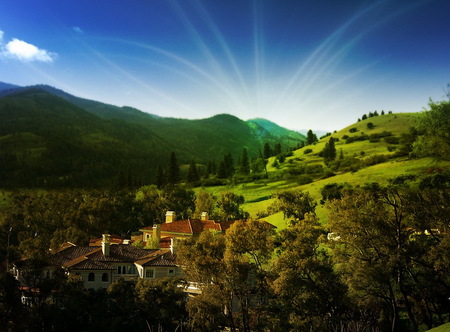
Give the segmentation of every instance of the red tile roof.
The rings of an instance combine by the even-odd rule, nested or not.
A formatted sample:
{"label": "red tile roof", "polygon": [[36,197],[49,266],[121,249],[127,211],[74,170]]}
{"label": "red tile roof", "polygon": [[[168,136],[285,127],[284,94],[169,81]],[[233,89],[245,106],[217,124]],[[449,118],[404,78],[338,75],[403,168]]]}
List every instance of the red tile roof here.
{"label": "red tile roof", "polygon": [[[177,220],[170,223],[165,223],[161,224],[161,231],[164,232],[181,234],[192,235],[199,235],[203,231],[208,229],[223,232],[227,230],[231,225],[235,221],[218,222],[211,220],[189,219],[183,220]],[[154,228],[151,226],[147,226],[140,229],[142,231],[148,231]]]}

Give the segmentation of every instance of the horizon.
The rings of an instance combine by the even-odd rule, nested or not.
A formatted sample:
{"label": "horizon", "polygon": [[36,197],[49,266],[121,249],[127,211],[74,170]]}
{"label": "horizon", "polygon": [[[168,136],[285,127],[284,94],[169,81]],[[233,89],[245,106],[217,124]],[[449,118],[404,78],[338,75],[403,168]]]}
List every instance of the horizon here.
{"label": "horizon", "polygon": [[124,5],[102,1],[94,2],[61,3],[54,0],[46,0],[39,4],[14,2],[0,4],[0,81],[21,86],[47,84],[79,97],[120,106],[129,106],[158,116],[191,119],[206,118],[223,112],[243,119],[264,118],[283,127],[299,131],[305,128],[322,131],[338,130],[355,122],[364,114],[375,111],[417,112],[426,107],[429,99],[440,100],[445,97],[445,89],[450,80],[450,65],[448,58],[450,47],[445,17],[450,5],[445,0],[382,1],[362,3],[356,0],[338,4],[330,0],[318,4],[313,1],[299,2],[288,0],[281,4],[268,0],[243,2],[175,1],[132,1]]}

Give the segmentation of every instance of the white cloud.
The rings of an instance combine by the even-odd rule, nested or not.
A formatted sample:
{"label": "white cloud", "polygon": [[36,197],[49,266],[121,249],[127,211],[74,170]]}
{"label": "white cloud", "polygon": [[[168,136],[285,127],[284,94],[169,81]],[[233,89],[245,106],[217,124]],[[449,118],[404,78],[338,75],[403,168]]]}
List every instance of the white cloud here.
{"label": "white cloud", "polygon": [[85,32],[80,28],[81,27],[75,26],[71,28],[73,29],[72,30],[77,33],[81,34]]}
{"label": "white cloud", "polygon": [[19,60],[23,62],[30,62],[37,61],[49,63],[53,62],[56,56],[56,54],[43,49],[40,49],[34,45],[28,43],[24,41],[15,38],[7,43],[2,49],[2,55],[6,57],[15,59]]}
{"label": "white cloud", "polygon": [[0,31],[0,45],[3,41],[3,37],[4,33],[1,29]]}

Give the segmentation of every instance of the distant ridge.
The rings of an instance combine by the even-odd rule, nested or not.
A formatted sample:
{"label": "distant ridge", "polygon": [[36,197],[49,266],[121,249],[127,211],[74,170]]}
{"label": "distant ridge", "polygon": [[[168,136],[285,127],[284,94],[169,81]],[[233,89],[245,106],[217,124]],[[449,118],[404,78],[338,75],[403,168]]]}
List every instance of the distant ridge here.
{"label": "distant ridge", "polygon": [[210,161],[220,162],[230,152],[236,162],[242,154],[243,148],[247,149],[249,158],[258,157],[264,144],[281,144],[283,151],[289,151],[304,140],[304,136],[292,131],[284,129],[269,121],[264,121],[264,126],[254,122],[242,120],[230,114],[219,114],[209,118],[194,120],[160,117],[145,113],[130,107],[119,107],[73,96],[61,90],[45,85],[36,85],[28,87],[12,87],[5,83],[0,85],[0,160],[0,187],[9,186],[37,187],[46,184],[53,187],[77,186],[109,187],[118,179],[128,178],[127,183],[152,183],[158,165],[163,167],[167,165],[170,153],[174,151],[180,164],[188,164],[193,160],[200,164],[206,165]]}

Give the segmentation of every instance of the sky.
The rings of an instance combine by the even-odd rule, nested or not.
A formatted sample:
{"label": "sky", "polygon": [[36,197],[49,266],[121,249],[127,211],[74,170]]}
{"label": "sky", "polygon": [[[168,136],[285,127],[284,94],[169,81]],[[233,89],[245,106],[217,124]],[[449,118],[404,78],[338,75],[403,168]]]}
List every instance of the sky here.
{"label": "sky", "polygon": [[0,5],[0,81],[18,85],[48,84],[77,96],[120,106],[129,106],[160,116],[193,119],[205,118],[221,113],[232,114],[244,120],[262,117],[289,129],[338,130],[355,122],[364,114],[375,111],[418,112],[427,107],[430,98],[437,101],[444,100],[450,78],[450,0],[387,0],[375,1],[353,0],[118,0],[80,0],[72,1],[50,0],[1,0]]}

